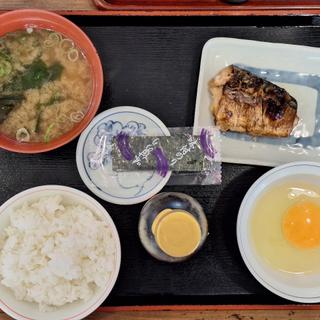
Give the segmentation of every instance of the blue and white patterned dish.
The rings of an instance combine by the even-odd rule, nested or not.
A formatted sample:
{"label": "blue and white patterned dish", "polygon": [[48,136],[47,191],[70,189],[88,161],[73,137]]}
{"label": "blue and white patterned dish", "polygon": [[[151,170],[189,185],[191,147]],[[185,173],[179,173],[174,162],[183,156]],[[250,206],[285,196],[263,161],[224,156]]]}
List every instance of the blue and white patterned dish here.
{"label": "blue and white patterned dish", "polygon": [[134,107],[125,106],[113,108],[103,112],[94,118],[88,127],[81,135],[77,147],[76,158],[78,170],[81,177],[84,182],[91,191],[99,197],[109,202],[118,204],[127,205],[138,203],[145,201],[161,190],[170,178],[171,171],[164,177],[159,176],[154,172],[121,172],[117,173],[112,170],[111,153],[112,148],[111,146],[113,137],[122,131],[131,135],[170,135],[169,131],[165,125],[155,116],[146,110]]}
{"label": "blue and white patterned dish", "polygon": [[210,110],[211,96],[209,92],[208,83],[219,71],[230,64],[234,64],[244,68],[261,77],[273,82],[286,89],[298,102],[298,115],[300,119],[298,125],[294,128],[289,138],[253,137],[242,133],[230,132],[223,133],[221,139],[222,153],[221,157],[223,162],[251,164],[274,166],[294,161],[320,161],[320,112],[320,49],[311,47],[228,38],[212,38],[203,47],[199,77],[194,124],[195,129],[215,124]]}

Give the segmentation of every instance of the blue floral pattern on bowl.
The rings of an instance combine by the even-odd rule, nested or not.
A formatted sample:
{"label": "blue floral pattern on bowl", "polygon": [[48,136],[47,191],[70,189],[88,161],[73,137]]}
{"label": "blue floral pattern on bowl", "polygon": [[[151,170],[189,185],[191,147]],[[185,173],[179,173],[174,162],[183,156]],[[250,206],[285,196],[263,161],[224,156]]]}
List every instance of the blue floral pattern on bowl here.
{"label": "blue floral pattern on bowl", "polygon": [[[96,152],[91,152],[87,154],[88,161],[88,165],[90,169],[95,170],[105,167],[112,164],[112,158],[113,138],[121,132],[125,133],[132,136],[141,136],[146,135],[145,131],[147,127],[145,123],[139,123],[135,121],[128,121],[125,125],[119,121],[108,120],[108,121],[101,124],[97,127],[97,132],[93,139],[94,144],[97,146]],[[150,180],[153,176],[155,172],[149,172],[142,183],[134,181],[132,183],[121,174],[114,173],[119,186],[124,189],[138,189],[134,196],[137,196],[143,191],[145,183]]]}
{"label": "blue floral pattern on bowl", "polygon": [[132,204],[141,202],[146,200],[161,190],[170,177],[171,172],[165,177],[161,177],[157,175],[152,171],[120,172],[116,172],[112,170],[112,145],[114,136],[121,132],[131,135],[165,135],[170,133],[165,125],[156,117],[148,111],[133,107],[117,107],[103,112],[95,118],[89,126],[80,137],[77,150],[77,164],[80,175],[88,188],[98,196],[107,201],[119,204]]}
{"label": "blue floral pattern on bowl", "polygon": [[87,157],[89,162],[89,168],[93,170],[97,170],[102,166],[108,165],[111,161],[112,143],[113,137],[118,135],[121,132],[127,133],[128,135],[135,136],[141,136],[145,135],[146,125],[143,123],[139,123],[135,121],[130,121],[124,125],[119,121],[108,120],[108,121],[99,125],[97,129],[97,132],[94,138],[94,143],[97,147],[96,152],[89,153]]}

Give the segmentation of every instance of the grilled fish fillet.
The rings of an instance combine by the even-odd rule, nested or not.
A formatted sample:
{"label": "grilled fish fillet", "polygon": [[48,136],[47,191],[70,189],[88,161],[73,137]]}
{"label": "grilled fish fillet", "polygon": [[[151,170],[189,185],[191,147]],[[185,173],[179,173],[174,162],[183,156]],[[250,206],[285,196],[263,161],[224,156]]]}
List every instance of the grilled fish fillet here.
{"label": "grilled fish fillet", "polygon": [[272,83],[256,76],[249,72],[233,65],[230,65],[222,70],[216,77],[209,82],[209,88],[211,92],[213,100],[211,108],[216,124],[224,131],[231,131],[244,132],[256,136],[264,136],[285,137],[289,136],[293,128],[298,123],[297,110],[297,101],[283,89]]}

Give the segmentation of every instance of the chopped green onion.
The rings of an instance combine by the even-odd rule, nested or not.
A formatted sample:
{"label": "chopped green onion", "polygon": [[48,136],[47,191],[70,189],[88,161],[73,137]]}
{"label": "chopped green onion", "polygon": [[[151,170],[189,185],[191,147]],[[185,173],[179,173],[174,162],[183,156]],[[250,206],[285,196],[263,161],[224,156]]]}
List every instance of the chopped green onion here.
{"label": "chopped green onion", "polygon": [[65,38],[61,40],[60,43],[60,47],[65,50],[67,50],[71,49],[75,47],[74,43],[71,39]]}
{"label": "chopped green onion", "polygon": [[10,62],[5,60],[1,60],[3,61],[0,61],[0,77],[2,77],[6,76],[10,74],[12,70],[12,67]]}
{"label": "chopped green onion", "polygon": [[30,135],[27,129],[23,127],[19,129],[18,129],[16,133],[16,140],[20,142],[29,142],[30,140]]}
{"label": "chopped green onion", "polygon": [[73,62],[77,61],[79,57],[79,53],[77,49],[73,48],[69,49],[69,50],[67,54],[68,59],[72,62]]}
{"label": "chopped green onion", "polygon": [[55,125],[55,123],[51,123],[48,127],[45,134],[44,138],[44,142],[47,143],[49,142],[50,138],[50,134],[52,130],[52,129]]}
{"label": "chopped green onion", "polygon": [[48,35],[48,39],[44,41],[44,46],[47,47],[51,47],[56,45],[60,42],[62,38],[60,34],[55,32],[53,32]]}

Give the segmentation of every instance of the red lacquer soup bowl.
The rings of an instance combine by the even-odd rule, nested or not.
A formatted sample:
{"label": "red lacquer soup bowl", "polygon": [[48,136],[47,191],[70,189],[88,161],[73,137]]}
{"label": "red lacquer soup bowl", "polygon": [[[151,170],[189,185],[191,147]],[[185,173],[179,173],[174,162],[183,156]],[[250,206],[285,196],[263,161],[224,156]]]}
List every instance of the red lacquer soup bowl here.
{"label": "red lacquer soup bowl", "polygon": [[66,144],[78,136],[88,125],[96,113],[99,107],[102,95],[103,87],[103,72],[100,59],[94,46],[86,34],[82,30],[69,20],[57,14],[42,10],[25,9],[8,12],[0,15],[0,37],[10,32],[30,28],[36,28],[53,30],[72,40],[76,46],[82,51],[86,58],[91,69],[92,79],[92,94],[86,110],[80,120],[76,121],[71,130],[48,142],[18,142],[17,140],[0,133],[0,147],[7,150],[22,153],[39,153],[55,149]]}

